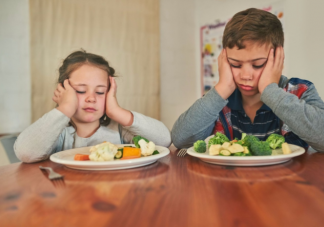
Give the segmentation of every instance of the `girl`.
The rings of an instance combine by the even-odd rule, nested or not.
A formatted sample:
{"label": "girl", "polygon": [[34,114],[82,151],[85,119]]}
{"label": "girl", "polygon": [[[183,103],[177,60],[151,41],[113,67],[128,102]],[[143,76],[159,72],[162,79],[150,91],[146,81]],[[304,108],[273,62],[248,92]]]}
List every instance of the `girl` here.
{"label": "girl", "polygon": [[114,77],[115,71],[103,57],[83,51],[76,51],[71,54],[64,60],[62,65],[59,70],[59,75],[58,84],[53,97],[53,101],[57,103],[57,107],[50,111],[21,133],[15,142],[14,149],[17,156],[22,162],[31,163],[47,159],[53,153],[60,151],[74,148],[92,146],[107,141],[115,144],[132,143],[132,138],[136,135],[140,135],[157,144],[163,146],[167,147],[171,144],[170,132],[162,122],[133,111],[126,110],[119,106],[116,97],[116,92],[117,86]]}

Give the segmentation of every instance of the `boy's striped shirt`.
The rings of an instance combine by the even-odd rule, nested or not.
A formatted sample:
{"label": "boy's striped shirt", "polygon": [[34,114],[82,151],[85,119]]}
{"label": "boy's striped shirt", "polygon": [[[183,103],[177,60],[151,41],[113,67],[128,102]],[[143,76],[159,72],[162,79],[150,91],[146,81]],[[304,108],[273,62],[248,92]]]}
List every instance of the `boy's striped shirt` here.
{"label": "boy's striped shirt", "polygon": [[[286,142],[307,148],[308,144],[291,131],[287,125],[278,118],[265,103],[256,113],[253,124],[250,119],[247,115],[246,115],[242,105],[242,99],[240,91],[237,88],[234,93],[228,98],[228,103],[220,113],[214,128],[213,133],[220,132],[226,135],[231,139],[237,138],[241,138],[242,133],[246,133],[249,135],[253,135],[257,137],[261,140],[266,140],[269,135],[275,133],[285,136]],[[302,80],[297,78],[291,78],[287,84],[283,89],[287,92],[296,95],[300,99],[304,93],[312,83],[306,80]]]}

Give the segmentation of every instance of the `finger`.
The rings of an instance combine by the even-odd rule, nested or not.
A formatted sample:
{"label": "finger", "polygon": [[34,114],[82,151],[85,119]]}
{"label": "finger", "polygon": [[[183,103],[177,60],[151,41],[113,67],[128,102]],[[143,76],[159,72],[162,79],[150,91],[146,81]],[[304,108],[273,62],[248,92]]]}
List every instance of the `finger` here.
{"label": "finger", "polygon": [[58,98],[55,96],[53,96],[52,99],[54,102],[58,104]]}
{"label": "finger", "polygon": [[55,90],[54,93],[54,94],[57,98],[58,96],[59,98],[60,92],[59,90]]}
{"label": "finger", "polygon": [[71,89],[72,88],[68,79],[67,79],[65,80],[64,81],[64,88],[67,89]]}
{"label": "finger", "polygon": [[110,77],[110,91],[112,94],[116,94],[117,89],[117,85],[114,77]]}
{"label": "finger", "polygon": [[268,61],[267,64],[268,65],[272,67],[274,64],[274,50],[273,47],[270,51],[268,56],[268,60],[266,61]]}
{"label": "finger", "polygon": [[65,90],[61,83],[60,82],[57,86],[57,89],[56,90],[60,91],[58,92],[63,92]]}

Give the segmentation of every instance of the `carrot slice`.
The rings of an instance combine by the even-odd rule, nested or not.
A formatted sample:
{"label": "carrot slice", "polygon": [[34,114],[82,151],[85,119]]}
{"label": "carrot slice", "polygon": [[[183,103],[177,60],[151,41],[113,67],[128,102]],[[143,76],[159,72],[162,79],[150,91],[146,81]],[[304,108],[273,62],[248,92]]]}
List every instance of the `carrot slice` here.
{"label": "carrot slice", "polygon": [[77,154],[74,156],[74,160],[82,161],[89,160],[90,160],[89,157],[89,155],[83,154]]}
{"label": "carrot slice", "polygon": [[141,149],[139,148],[128,147],[124,147],[123,152],[123,157],[120,159],[130,159],[137,158],[141,157]]}

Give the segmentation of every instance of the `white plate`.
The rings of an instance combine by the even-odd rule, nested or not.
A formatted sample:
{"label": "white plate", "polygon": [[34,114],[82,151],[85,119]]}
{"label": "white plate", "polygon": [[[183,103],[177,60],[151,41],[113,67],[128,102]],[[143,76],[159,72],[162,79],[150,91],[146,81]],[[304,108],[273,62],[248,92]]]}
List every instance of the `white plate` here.
{"label": "white plate", "polygon": [[[289,144],[289,146],[292,152],[291,154],[282,154],[267,156],[242,156],[244,157],[238,156],[212,156],[207,153],[209,152],[203,153],[198,153],[194,151],[193,147],[192,147],[187,150],[187,154],[198,158],[205,162],[215,164],[221,165],[236,166],[260,166],[277,164],[286,162],[293,158],[294,157],[301,155],[305,152],[305,149],[299,146]],[[278,151],[279,149],[275,150]]]}
{"label": "white plate", "polygon": [[[50,156],[50,160],[56,163],[62,164],[70,168],[82,170],[111,170],[126,169],[138,167],[147,165],[151,164],[155,162],[159,159],[166,156],[170,153],[169,149],[161,146],[156,146],[156,150],[158,150],[160,154],[144,157],[134,159],[124,160],[118,160],[118,159],[111,161],[75,161],[74,158],[75,154],[79,153],[82,154],[89,154],[90,147],[86,147],[67,150],[55,153]],[[115,145],[118,147],[129,146],[132,144],[125,144],[123,145]]]}

